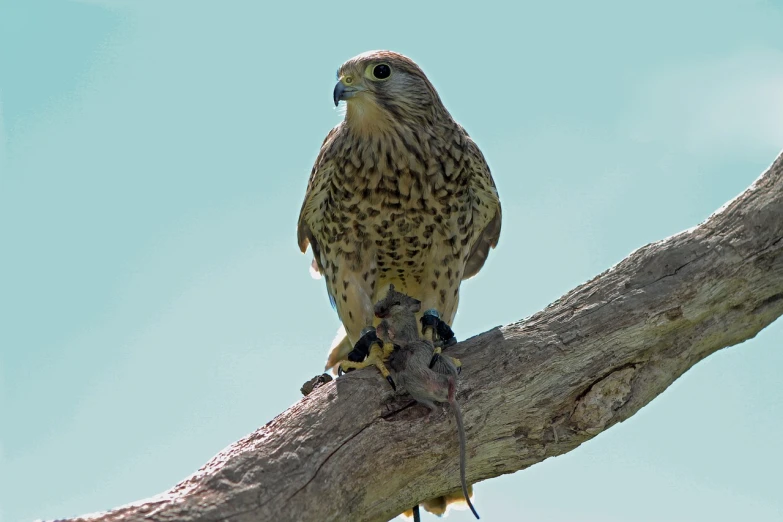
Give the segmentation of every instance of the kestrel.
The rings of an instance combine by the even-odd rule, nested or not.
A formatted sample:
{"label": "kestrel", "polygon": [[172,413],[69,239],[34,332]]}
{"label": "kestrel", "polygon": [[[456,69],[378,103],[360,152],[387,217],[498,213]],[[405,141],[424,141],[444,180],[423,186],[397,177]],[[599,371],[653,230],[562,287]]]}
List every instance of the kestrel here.
{"label": "kestrel", "polygon": [[312,170],[298,222],[297,237],[302,253],[310,246],[314,255],[313,268],[325,277],[328,293],[348,336],[335,344],[327,360],[326,369],[345,361],[368,327],[374,327],[373,305],[385,295],[390,285],[422,302],[422,311],[436,310],[444,323],[451,325],[458,307],[460,282],[476,274],[485,263],[489,250],[497,245],[501,227],[501,206],[489,167],[477,145],[447,111],[438,94],[419,66],[406,56],[389,51],[369,51],[347,61],[338,69],[338,82],[332,94],[336,106],[342,99],[346,104],[345,119],[328,133]]}
{"label": "kestrel", "polygon": [[[338,69],[338,82],[333,91],[333,103],[346,102],[345,119],[327,134],[311,173],[297,228],[298,244],[303,253],[309,244],[314,255],[313,268],[324,276],[330,299],[335,306],[348,336],[335,344],[328,358],[326,369],[364,359],[368,352],[367,339],[376,340],[374,304],[385,296],[390,286],[422,302],[418,318],[435,309],[441,320],[437,329],[448,334],[458,306],[460,282],[476,274],[484,265],[490,249],[497,245],[501,227],[501,207],[491,172],[479,148],[445,108],[437,92],[418,65],[405,56],[389,51],[370,51],[348,60]],[[461,491],[422,503],[427,510],[441,514],[450,502],[462,499]],[[389,378],[382,363],[378,368]]]}

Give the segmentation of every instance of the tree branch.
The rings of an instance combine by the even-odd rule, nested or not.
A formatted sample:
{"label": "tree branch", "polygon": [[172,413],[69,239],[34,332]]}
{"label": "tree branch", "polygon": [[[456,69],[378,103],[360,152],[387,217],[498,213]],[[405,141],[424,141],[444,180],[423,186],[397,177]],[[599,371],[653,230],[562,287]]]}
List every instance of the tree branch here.
{"label": "tree branch", "polygon": [[[468,439],[468,481],[475,482],[514,472],[569,450],[635,413],[696,363],[719,349],[749,340],[783,313],[783,153],[752,186],[696,228],[641,248],[615,266],[572,291],[530,318],[481,334],[449,349],[464,365],[458,398],[463,406]],[[424,410],[397,396],[374,369],[355,372],[324,385],[255,432],[225,449],[196,473],[162,495],[112,511],[75,520],[134,521],[387,520],[420,501],[458,488],[458,448],[454,419],[447,410],[422,423]]]}

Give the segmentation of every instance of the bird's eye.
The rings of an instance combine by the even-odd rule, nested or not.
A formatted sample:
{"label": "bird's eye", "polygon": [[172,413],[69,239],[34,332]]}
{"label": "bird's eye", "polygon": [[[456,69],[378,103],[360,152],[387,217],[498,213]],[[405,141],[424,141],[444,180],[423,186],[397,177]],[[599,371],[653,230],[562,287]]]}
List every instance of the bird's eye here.
{"label": "bird's eye", "polygon": [[373,75],[378,79],[384,79],[388,78],[391,74],[391,70],[389,66],[385,64],[379,64],[374,67],[373,71]]}
{"label": "bird's eye", "polygon": [[390,77],[392,72],[390,66],[386,64],[383,63],[375,65],[370,65],[367,69],[367,76],[374,80],[385,80]]}

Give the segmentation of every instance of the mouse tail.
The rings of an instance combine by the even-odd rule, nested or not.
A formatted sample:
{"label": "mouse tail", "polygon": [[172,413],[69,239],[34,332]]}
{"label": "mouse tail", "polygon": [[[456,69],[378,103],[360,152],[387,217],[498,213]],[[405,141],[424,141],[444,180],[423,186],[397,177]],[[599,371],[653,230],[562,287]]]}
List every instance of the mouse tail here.
{"label": "mouse tail", "polygon": [[[461,410],[458,404],[453,400],[450,401],[455,414],[459,436],[460,456],[460,477],[463,494],[466,502],[476,519],[480,519],[480,518],[471,501],[467,486],[465,468],[466,470],[466,438]],[[451,398],[453,393],[451,384],[450,387],[449,394]]]}

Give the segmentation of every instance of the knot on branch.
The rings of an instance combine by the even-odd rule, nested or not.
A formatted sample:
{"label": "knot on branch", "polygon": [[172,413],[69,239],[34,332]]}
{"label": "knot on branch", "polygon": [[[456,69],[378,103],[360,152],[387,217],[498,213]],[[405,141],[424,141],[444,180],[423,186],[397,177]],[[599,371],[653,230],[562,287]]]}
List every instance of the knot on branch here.
{"label": "knot on branch", "polygon": [[611,373],[592,385],[587,392],[578,399],[574,411],[571,416],[571,420],[579,431],[594,435],[602,431],[613,417],[616,411],[627,402],[631,394],[631,381],[636,372],[635,367],[626,367]]}

